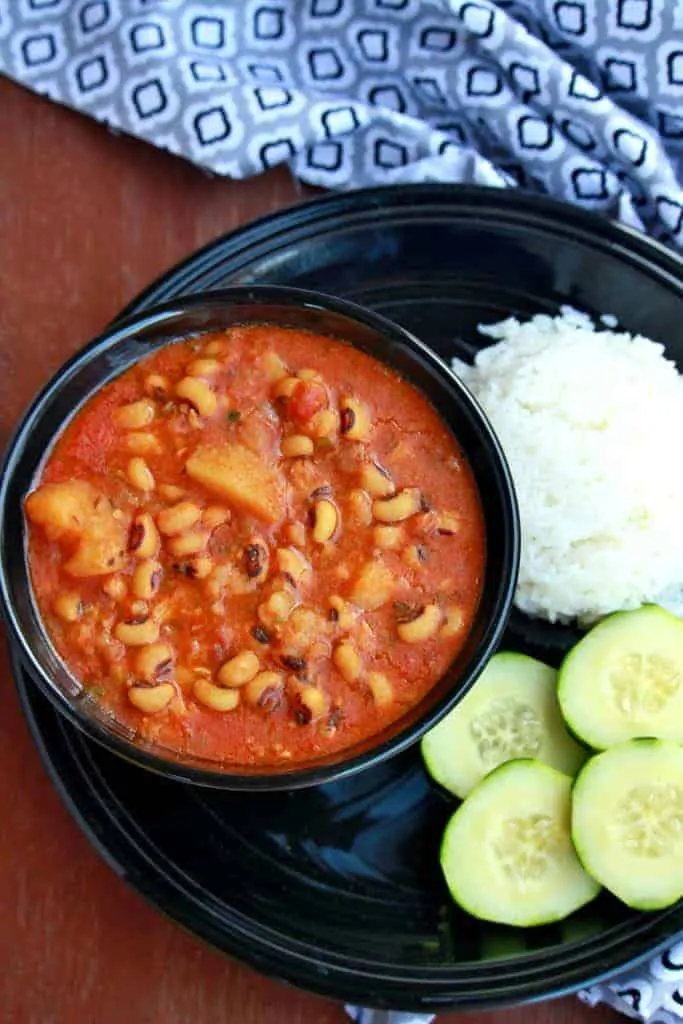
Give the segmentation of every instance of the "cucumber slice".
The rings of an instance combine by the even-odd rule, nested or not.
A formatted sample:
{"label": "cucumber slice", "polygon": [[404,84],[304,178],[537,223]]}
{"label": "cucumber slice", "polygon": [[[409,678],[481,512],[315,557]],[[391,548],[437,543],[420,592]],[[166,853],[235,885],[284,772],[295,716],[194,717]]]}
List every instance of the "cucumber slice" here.
{"label": "cucumber slice", "polygon": [[446,828],[441,847],[441,865],[448,887],[455,902],[475,917],[508,925],[525,926],[541,925],[562,919],[595,897],[601,887],[583,870],[570,839],[570,795],[572,779],[539,761],[525,759],[506,762],[487,776],[456,811]]}
{"label": "cucumber slice", "polygon": [[541,662],[521,654],[502,652],[493,657],[474,686],[455,709],[423,737],[421,748],[426,768],[435,781],[460,798],[465,798],[489,771],[514,758],[534,758],[573,776],[588,755],[568,734],[560,713],[556,695],[556,672]]}
{"label": "cucumber slice", "polygon": [[683,896],[683,748],[671,742],[651,739],[636,739],[614,747],[590,759],[579,773],[573,789],[572,812],[572,834],[577,853],[587,871],[628,906],[643,910],[654,910],[668,906]]}
{"label": "cucumber slice", "polygon": [[558,698],[563,716],[572,732],[590,747],[601,750],[635,737],[653,737],[683,743],[683,621],[658,606],[649,605],[634,611],[615,613],[599,623],[573,648],[561,665],[558,686]]}

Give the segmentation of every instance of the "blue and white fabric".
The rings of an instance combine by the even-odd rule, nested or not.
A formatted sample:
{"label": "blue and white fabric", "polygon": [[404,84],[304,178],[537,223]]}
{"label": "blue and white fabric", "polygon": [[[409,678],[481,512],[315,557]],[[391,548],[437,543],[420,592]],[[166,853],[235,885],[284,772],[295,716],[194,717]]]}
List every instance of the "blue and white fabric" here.
{"label": "blue and white fabric", "polygon": [[[579,998],[588,1005],[594,1007],[603,1002],[629,1018],[649,1024],[679,1024],[683,1018],[683,939],[673,943],[667,951],[640,965],[638,969],[606,983],[594,986],[579,993]],[[436,1019],[430,1015],[384,1011],[348,1006],[346,1010],[354,1024],[429,1024]]]}
{"label": "blue and white fabric", "polygon": [[668,243],[683,247],[683,0],[212,0],[0,0],[0,71],[48,97],[89,114],[108,125],[179,154],[217,174],[241,179],[283,162],[303,181],[338,190],[401,181],[469,182],[536,189],[640,227]]}

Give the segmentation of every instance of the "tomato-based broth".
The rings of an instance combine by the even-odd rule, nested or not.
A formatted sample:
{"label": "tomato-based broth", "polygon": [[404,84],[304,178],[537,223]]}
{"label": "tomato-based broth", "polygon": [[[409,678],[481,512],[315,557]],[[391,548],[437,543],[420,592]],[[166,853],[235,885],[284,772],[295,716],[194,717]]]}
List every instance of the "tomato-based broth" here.
{"label": "tomato-based broth", "polygon": [[52,642],[69,669],[99,703],[140,736],[184,754],[237,765],[297,763],[344,749],[383,729],[421,700],[462,648],[476,613],[485,566],[484,521],[472,473],[454,438],[422,394],[385,365],[345,343],[304,331],[267,325],[251,325],[191,338],[159,349],[100,390],[80,410],[57,441],[25,506],[29,530],[29,566],[38,606]]}

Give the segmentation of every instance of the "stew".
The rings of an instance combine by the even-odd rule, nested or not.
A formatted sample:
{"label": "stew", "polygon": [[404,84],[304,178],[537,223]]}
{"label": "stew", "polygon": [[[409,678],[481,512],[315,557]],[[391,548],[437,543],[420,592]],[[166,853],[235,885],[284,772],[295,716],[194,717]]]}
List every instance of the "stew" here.
{"label": "stew", "polygon": [[344,342],[285,327],[249,325],[169,344],[134,365],[86,402],[58,439],[25,506],[29,529],[29,567],[38,606],[49,636],[69,670],[107,710],[142,737],[184,753],[229,764],[260,765],[300,762],[348,747],[384,728],[423,698],[462,647],[478,606],[485,558],[483,517],[472,473],[454,438],[423,395],[389,368]]}

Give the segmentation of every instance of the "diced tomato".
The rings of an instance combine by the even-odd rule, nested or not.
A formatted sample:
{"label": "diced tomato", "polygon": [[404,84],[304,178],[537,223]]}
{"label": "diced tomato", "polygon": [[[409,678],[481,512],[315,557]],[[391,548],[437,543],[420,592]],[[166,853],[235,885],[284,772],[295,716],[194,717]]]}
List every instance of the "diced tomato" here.
{"label": "diced tomato", "polygon": [[322,386],[312,381],[300,381],[295,388],[287,406],[288,415],[295,421],[302,424],[308,423],[314,416],[328,404],[326,392]]}

